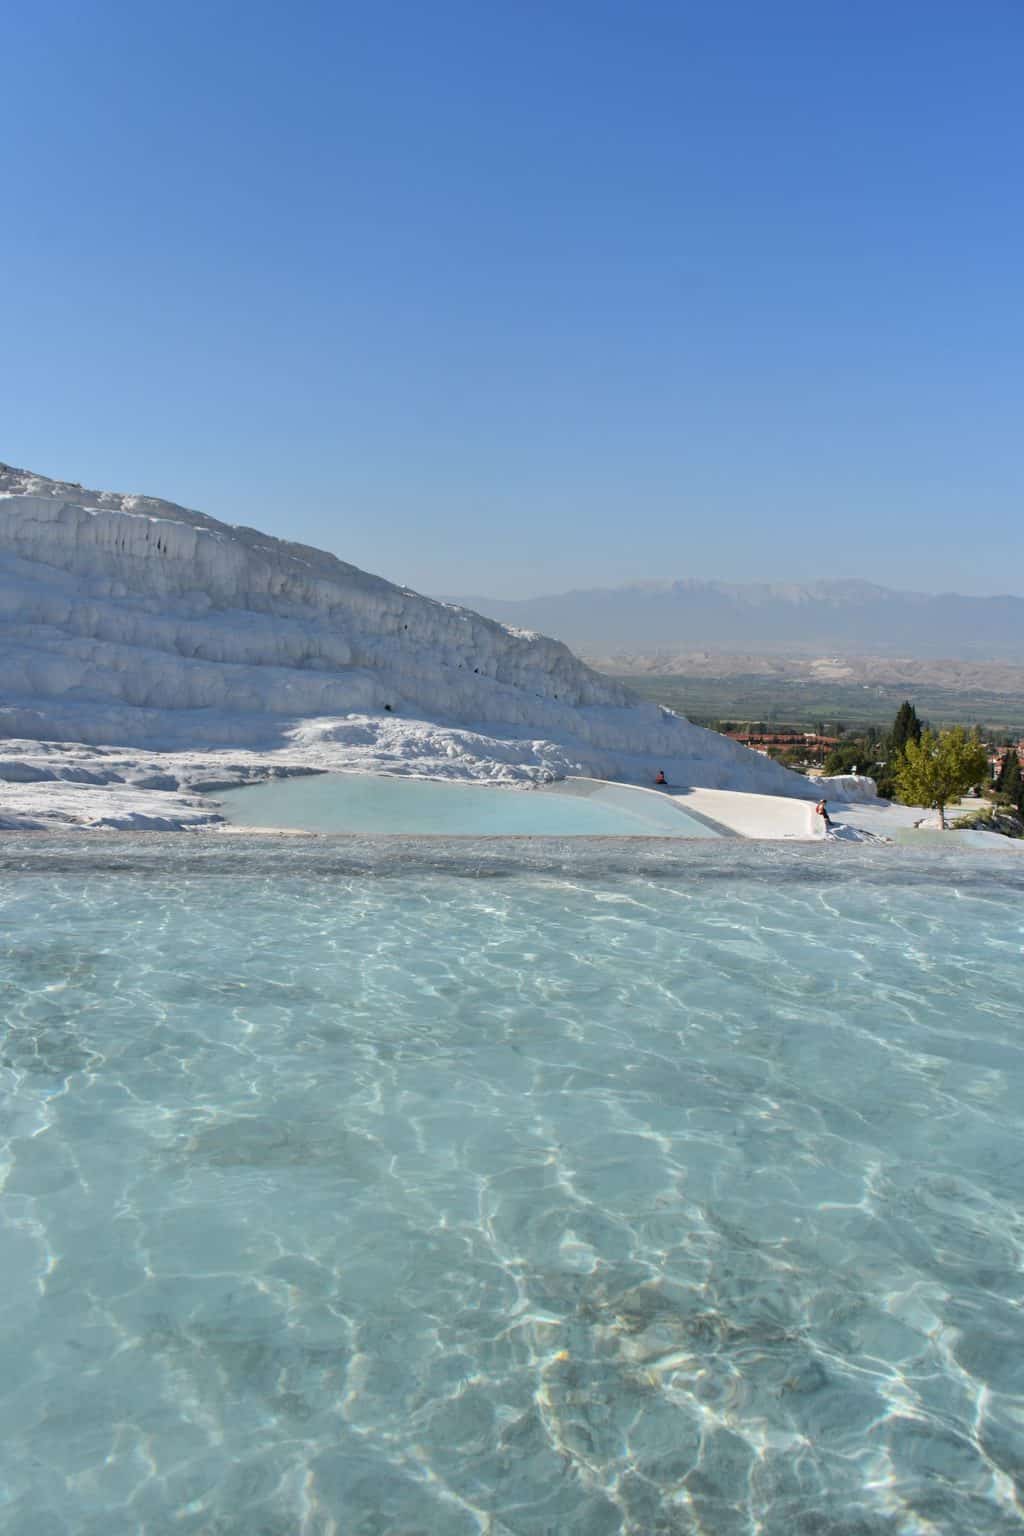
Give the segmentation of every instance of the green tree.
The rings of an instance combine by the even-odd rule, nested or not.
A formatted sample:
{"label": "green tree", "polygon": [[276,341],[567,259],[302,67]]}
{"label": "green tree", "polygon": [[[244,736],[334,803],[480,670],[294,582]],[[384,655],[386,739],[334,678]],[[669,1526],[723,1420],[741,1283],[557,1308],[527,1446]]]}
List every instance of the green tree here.
{"label": "green tree", "polygon": [[878,745],[877,755],[880,760],[875,775],[878,793],[882,798],[893,799],[897,795],[896,768],[908,740],[920,741],[922,725],[915,708],[909,700],[905,700],[900,706],[890,730]]}
{"label": "green tree", "polygon": [[921,738],[922,726],[915,709],[909,700],[905,700],[901,705],[895,718],[889,740],[889,754],[894,758],[901,754],[909,740],[919,743]]}
{"label": "green tree", "polygon": [[829,776],[856,772],[877,779],[881,768],[877,733],[869,732],[848,736],[831,749],[824,761],[823,772]]}
{"label": "green tree", "polygon": [[1013,804],[1019,808],[1024,802],[1024,779],[1022,775],[1016,748],[1011,746],[1005,753],[995,784],[995,788],[1010,799]]}
{"label": "green tree", "polygon": [[899,797],[906,803],[938,808],[941,828],[945,829],[945,808],[949,801],[963,793],[974,784],[984,781],[988,770],[987,755],[976,730],[969,734],[959,726],[936,735],[930,730],[923,730],[918,741],[909,737],[894,770]]}
{"label": "green tree", "polygon": [[843,742],[832,748],[828,754],[823,765],[823,773],[828,776],[847,774],[857,769],[864,773],[868,771],[870,754],[866,744],[861,738],[853,741]]}

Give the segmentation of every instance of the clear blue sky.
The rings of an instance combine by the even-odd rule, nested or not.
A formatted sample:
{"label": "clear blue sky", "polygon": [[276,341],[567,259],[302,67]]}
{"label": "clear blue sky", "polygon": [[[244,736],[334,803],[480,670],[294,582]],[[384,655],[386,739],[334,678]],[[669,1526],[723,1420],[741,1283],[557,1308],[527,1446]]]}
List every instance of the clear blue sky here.
{"label": "clear blue sky", "polygon": [[748,0],[339,0],[322,4],[41,0],[7,7],[3,24],[0,459],[105,488],[146,491],[309,542],[424,591],[514,596],[648,578],[804,579],[853,575],[926,590],[1024,591],[1022,503],[1024,424],[1024,7],[1019,0]]}

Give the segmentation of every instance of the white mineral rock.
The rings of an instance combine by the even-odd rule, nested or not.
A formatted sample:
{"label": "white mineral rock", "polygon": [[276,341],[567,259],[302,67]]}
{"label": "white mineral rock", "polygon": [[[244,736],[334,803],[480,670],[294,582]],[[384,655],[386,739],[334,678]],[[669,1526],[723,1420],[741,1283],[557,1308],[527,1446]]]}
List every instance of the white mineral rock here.
{"label": "white mineral rock", "polygon": [[191,793],[199,783],[260,777],[273,770],[342,768],[525,782],[579,773],[648,784],[661,768],[671,782],[813,799],[818,790],[806,780],[716,733],[703,730],[587,668],[561,643],[416,594],[342,562],[328,553],[227,524],[154,498],[93,492],[0,465],[0,739],[0,824],[185,825],[208,819],[216,808]]}

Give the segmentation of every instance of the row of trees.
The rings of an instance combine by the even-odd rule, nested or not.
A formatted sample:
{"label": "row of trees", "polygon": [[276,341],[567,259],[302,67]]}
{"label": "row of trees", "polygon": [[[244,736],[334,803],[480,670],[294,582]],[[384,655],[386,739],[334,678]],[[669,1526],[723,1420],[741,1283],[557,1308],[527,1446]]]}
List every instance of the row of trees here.
{"label": "row of trees", "polygon": [[[945,807],[975,785],[985,785],[989,779],[988,757],[977,730],[968,732],[961,726],[936,733],[923,725],[910,701],[903,701],[890,731],[884,735],[876,732],[839,744],[824,763],[825,774],[848,773],[856,769],[875,778],[881,796],[938,809],[941,828],[945,827]],[[1010,797],[1018,808],[1021,803],[1020,770],[1015,751],[1009,751],[1004,768]]]}
{"label": "row of trees", "polygon": [[864,733],[839,742],[826,758],[822,769],[826,775],[834,775],[858,772],[869,775],[877,782],[879,794],[886,798],[895,798],[897,791],[895,768],[909,742],[920,743],[923,727],[914,707],[908,700],[900,705],[891,729],[887,733],[870,726]]}

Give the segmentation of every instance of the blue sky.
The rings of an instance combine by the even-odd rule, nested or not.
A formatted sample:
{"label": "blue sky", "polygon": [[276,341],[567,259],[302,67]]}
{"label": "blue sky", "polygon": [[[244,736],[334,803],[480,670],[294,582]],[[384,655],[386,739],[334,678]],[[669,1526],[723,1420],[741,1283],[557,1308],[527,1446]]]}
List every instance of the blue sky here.
{"label": "blue sky", "polygon": [[98,3],[40,0],[5,11],[0,256],[0,458],[94,486],[150,492],[310,543],[425,591],[513,596],[650,578],[807,579],[855,575],[921,590],[1024,591],[1021,501],[1024,386],[1024,10],[1019,2],[756,0],[361,0],[361,4]]}

